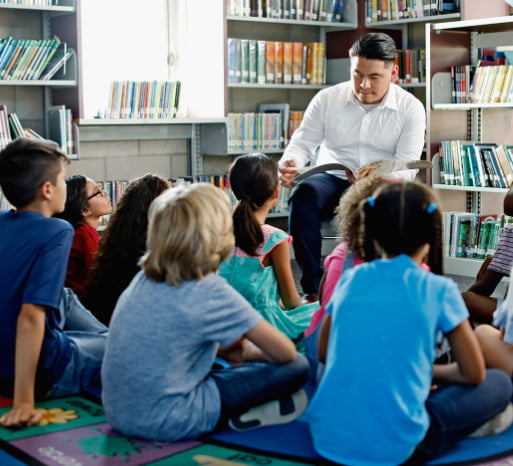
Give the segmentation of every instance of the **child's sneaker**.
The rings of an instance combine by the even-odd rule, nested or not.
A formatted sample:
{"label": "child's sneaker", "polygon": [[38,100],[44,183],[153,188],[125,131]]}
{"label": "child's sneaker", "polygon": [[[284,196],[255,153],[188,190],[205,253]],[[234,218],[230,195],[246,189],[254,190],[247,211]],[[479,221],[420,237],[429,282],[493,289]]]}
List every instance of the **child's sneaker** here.
{"label": "child's sneaker", "polygon": [[305,411],[308,401],[307,396],[305,391],[302,389],[280,400],[273,400],[263,404],[254,407],[237,417],[229,420],[228,424],[233,430],[240,431],[244,431],[268,425],[276,425],[290,422],[298,418]]}
{"label": "child's sneaker", "polygon": [[467,436],[470,438],[474,438],[490,436],[496,435],[501,433],[508,429],[513,422],[513,407],[512,403],[508,403],[507,407],[501,412],[482,425],[472,433]]}

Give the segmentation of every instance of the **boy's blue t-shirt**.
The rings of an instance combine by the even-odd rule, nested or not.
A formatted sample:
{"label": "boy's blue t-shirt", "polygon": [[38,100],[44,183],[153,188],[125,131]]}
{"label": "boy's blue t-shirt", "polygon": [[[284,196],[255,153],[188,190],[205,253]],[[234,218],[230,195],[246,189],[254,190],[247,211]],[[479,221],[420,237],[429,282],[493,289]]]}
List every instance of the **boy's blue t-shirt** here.
{"label": "boy's blue t-shirt", "polygon": [[0,392],[8,396],[12,394],[13,385],[17,320],[23,303],[40,305],[47,309],[45,334],[40,356],[36,378],[36,395],[42,395],[60,377],[70,358],[70,345],[68,339],[59,327],[60,323],[59,305],[64,283],[70,249],[73,237],[73,229],[69,223],[61,219],[49,218],[38,212],[9,210],[0,212],[0,316],[2,323],[0,327],[0,351],[2,363],[0,365]]}
{"label": "boy's blue t-shirt", "polygon": [[185,281],[178,287],[150,280],[141,270],[119,298],[109,326],[109,335],[102,368],[102,400],[109,422],[125,435],[167,441],[191,438],[213,430],[219,418],[221,403],[219,391],[213,378],[209,376],[219,345],[227,346],[258,324],[263,319],[240,294],[230,287],[224,278],[211,273],[201,280]]}
{"label": "boy's blue t-shirt", "polygon": [[457,287],[450,279],[423,270],[405,254],[392,259],[382,259],[363,264],[344,273],[335,290],[327,309],[332,318],[325,372],[307,413],[316,450],[323,456],[337,463],[367,465],[397,465],[407,460],[424,437],[430,422],[425,406],[431,387],[437,332],[449,333],[469,316]]}

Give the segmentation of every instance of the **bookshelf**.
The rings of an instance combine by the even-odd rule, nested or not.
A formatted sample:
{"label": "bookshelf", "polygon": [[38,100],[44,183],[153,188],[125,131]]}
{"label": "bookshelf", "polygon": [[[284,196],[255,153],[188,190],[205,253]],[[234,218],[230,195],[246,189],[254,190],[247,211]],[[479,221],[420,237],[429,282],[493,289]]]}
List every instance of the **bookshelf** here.
{"label": "bookshelf", "polygon": [[[304,44],[311,42],[326,42],[327,32],[352,30],[357,28],[357,0],[345,0],[344,11],[342,22],[316,21],[228,15],[223,10],[223,30],[224,34],[223,53],[225,63],[223,73],[224,117],[231,113],[258,112],[258,104],[288,103],[291,110],[304,110],[313,96],[318,90],[323,88],[327,84],[265,84],[238,82],[228,82],[228,49],[227,38],[287,42],[300,42]],[[203,155],[210,156],[237,156],[241,151],[229,151],[227,141],[227,128],[223,127],[219,133],[219,128],[211,128],[205,133],[205,137],[201,142],[201,150]],[[268,153],[280,154],[284,149],[264,151]]]}
{"label": "bookshelf", "polygon": [[[508,145],[513,143],[511,129],[513,125],[513,104],[451,104],[446,75],[452,65],[476,64],[478,49],[513,45],[513,16],[502,16],[493,18],[475,19],[429,24],[425,26],[427,65],[426,107],[427,113],[427,156],[430,160],[436,157],[441,140],[469,140],[495,143]],[[463,210],[478,213],[502,213],[502,200],[507,189],[489,188],[479,188],[464,186],[448,186],[439,183],[438,173],[434,168],[432,182],[441,199],[443,210]],[[481,260],[446,258],[446,272],[466,276],[475,276],[480,265]]]}
{"label": "bookshelf", "polygon": [[[6,105],[8,113],[16,113],[24,128],[30,128],[45,137],[50,137],[52,121],[48,114],[48,110],[54,105],[68,103],[60,98],[71,89],[75,92],[78,81],[78,66],[75,52],[76,46],[76,0],[61,0],[58,5],[42,5],[35,1],[30,4],[1,3],[0,8],[0,37],[5,38],[12,37],[13,41],[29,39],[42,45],[42,41],[48,40],[56,36],[62,41],[61,48],[57,51],[55,56],[60,53],[65,43],[67,49],[73,49],[72,54],[63,67],[49,80],[28,78],[26,79],[0,79],[0,104]],[[70,41],[70,37],[66,30],[74,31],[74,38]]]}

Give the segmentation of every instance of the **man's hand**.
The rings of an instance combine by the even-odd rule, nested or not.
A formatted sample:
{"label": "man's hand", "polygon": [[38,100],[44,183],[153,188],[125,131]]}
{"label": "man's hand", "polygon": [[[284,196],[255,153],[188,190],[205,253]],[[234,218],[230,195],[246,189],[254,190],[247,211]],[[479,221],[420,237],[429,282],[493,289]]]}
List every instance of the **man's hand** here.
{"label": "man's hand", "polygon": [[292,179],[297,175],[297,165],[296,161],[292,160],[286,160],[280,164],[279,169],[280,175],[279,179],[280,183],[283,187],[290,188],[295,186],[295,183],[291,183]]}
{"label": "man's hand", "polygon": [[28,405],[13,406],[13,408],[2,416],[0,418],[0,425],[7,427],[17,427],[32,426],[36,425],[40,422],[41,418],[41,413],[35,410],[34,405],[26,404]]}

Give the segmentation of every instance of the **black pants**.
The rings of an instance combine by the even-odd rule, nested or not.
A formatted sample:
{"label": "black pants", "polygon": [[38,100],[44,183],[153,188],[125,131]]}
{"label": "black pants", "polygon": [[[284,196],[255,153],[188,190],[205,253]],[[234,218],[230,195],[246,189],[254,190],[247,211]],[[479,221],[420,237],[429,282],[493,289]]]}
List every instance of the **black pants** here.
{"label": "black pants", "polygon": [[304,293],[314,293],[318,291],[323,272],[321,261],[321,222],[332,218],[341,195],[351,184],[347,181],[326,173],[321,173],[310,176],[299,184],[293,191],[289,203],[289,231],[293,238],[295,257],[302,272],[301,284]]}

